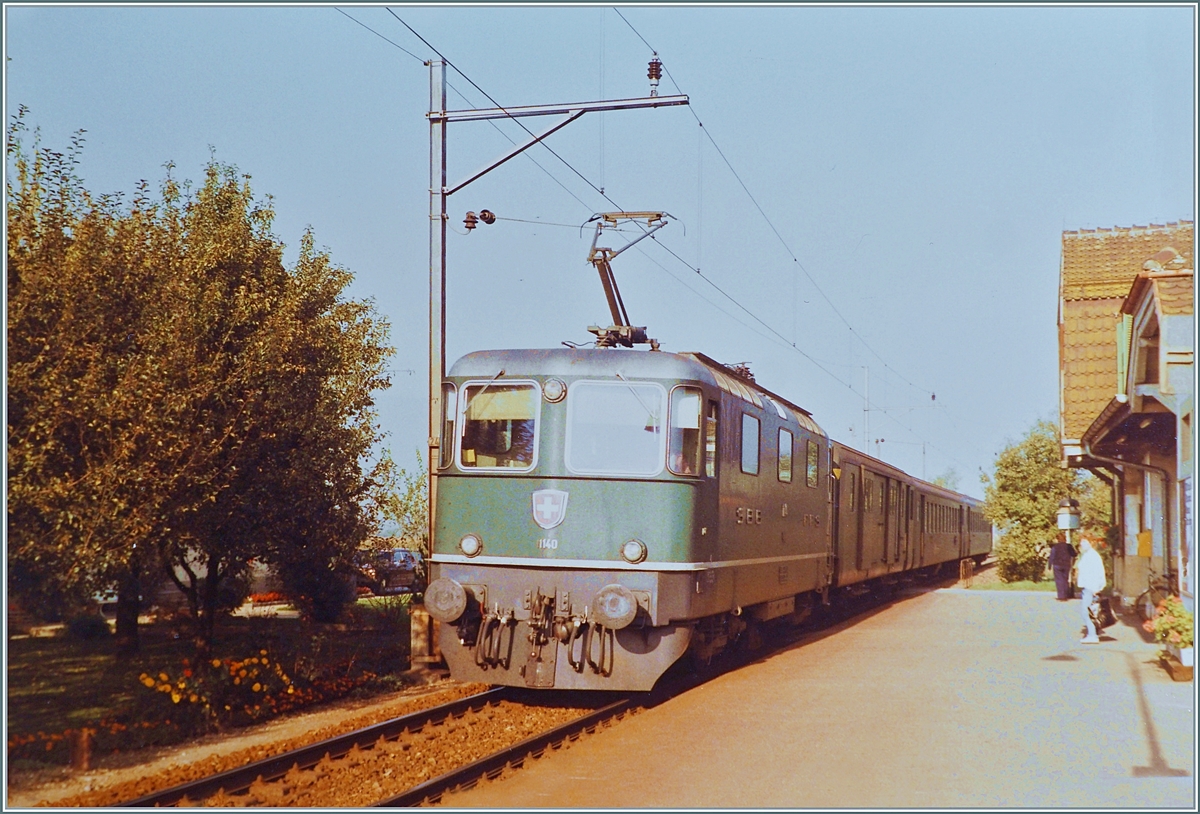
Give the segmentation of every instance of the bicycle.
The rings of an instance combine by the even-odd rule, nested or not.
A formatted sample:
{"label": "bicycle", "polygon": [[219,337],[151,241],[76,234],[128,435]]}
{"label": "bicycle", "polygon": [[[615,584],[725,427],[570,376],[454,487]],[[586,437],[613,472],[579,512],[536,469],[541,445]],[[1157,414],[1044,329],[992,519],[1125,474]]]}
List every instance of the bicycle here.
{"label": "bicycle", "polygon": [[1157,617],[1159,604],[1170,595],[1168,578],[1164,575],[1159,575],[1152,569],[1148,569],[1149,574],[1148,581],[1148,588],[1139,595],[1135,601],[1135,607],[1139,616],[1143,622],[1153,621]]}

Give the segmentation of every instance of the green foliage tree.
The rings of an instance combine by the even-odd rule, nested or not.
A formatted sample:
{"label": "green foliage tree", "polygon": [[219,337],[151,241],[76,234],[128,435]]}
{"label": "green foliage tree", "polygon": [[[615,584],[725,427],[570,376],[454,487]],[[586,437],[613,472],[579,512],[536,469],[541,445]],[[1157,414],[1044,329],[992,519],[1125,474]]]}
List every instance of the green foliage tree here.
{"label": "green foliage tree", "polygon": [[1057,534],[1057,509],[1060,501],[1069,498],[1080,499],[1091,492],[1093,478],[1083,472],[1062,468],[1057,426],[1047,421],[1038,421],[1021,440],[1006,447],[997,457],[993,476],[982,476],[985,489],[984,515],[1000,530],[1001,536],[996,548],[998,573],[1003,581],[1040,580],[1044,572],[1046,555]]}
{"label": "green foliage tree", "polygon": [[960,478],[956,470],[952,467],[933,479],[932,484],[956,491],[959,489]]}
{"label": "green foliage tree", "polygon": [[119,196],[93,197],[76,175],[83,133],[65,155],[43,148],[23,149],[24,108],[9,125],[8,150],[9,487],[9,590],[49,602],[116,583],[136,599],[140,574],[158,564],[188,596],[197,624],[197,645],[208,647],[224,587],[241,580],[252,557],[278,564],[300,562],[316,573],[336,571],[378,523],[387,462],[371,463],[371,451],[382,438],[375,424],[372,392],[387,386],[387,326],[370,303],[343,297],[352,275],[332,263],[305,232],[295,266],[284,268],[282,244],[270,233],[274,213],[233,167],[211,162],[196,193],[167,176],[155,200],[143,182],[128,207]]}
{"label": "green foliage tree", "polygon": [[417,450],[415,454],[416,466],[411,472],[403,468],[392,468],[390,488],[385,491],[385,499],[381,509],[383,516],[395,525],[395,537],[399,538],[404,548],[421,552],[427,559],[429,552],[428,521],[428,470],[421,452]]}

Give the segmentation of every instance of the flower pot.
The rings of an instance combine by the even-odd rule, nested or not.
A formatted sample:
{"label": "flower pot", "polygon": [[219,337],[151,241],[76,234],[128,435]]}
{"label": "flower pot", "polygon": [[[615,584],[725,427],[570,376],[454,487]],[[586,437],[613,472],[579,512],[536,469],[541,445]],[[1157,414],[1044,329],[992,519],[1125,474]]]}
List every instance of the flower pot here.
{"label": "flower pot", "polygon": [[1194,648],[1190,646],[1183,648],[1174,645],[1168,644],[1168,649],[1171,654],[1182,665],[1186,667],[1194,667]]}

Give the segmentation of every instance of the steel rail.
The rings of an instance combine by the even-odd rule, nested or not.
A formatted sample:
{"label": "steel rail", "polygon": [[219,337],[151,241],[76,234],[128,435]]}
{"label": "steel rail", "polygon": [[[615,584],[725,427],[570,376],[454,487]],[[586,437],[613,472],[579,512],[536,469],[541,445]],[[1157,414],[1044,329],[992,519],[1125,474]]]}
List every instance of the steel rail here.
{"label": "steel rail", "polygon": [[614,702],[574,720],[542,733],[530,737],[516,744],[436,777],[389,799],[376,803],[374,807],[410,807],[441,800],[444,794],[458,789],[471,788],[484,777],[495,778],[507,768],[521,766],[527,758],[539,756],[549,749],[585,731],[592,731],[602,722],[622,715],[635,705],[634,698],[627,697]]}
{"label": "steel rail", "polygon": [[258,780],[270,781],[283,776],[293,768],[307,769],[326,757],[337,758],[345,755],[356,746],[360,748],[371,746],[380,740],[398,737],[406,731],[412,732],[471,710],[481,709],[507,699],[512,693],[512,688],[498,687],[472,696],[406,715],[264,759],[208,777],[164,789],[115,806],[122,808],[135,808],[173,805],[186,798],[192,804],[220,792],[235,793],[247,789]]}

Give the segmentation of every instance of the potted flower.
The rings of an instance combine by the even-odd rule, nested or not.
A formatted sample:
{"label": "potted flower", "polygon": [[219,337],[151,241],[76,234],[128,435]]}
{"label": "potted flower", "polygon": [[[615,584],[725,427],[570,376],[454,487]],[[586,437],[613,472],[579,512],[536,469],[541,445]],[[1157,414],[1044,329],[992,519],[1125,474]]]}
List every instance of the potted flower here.
{"label": "potted flower", "polygon": [[1144,626],[1147,631],[1154,633],[1156,640],[1160,643],[1184,666],[1193,666],[1194,622],[1193,613],[1186,608],[1178,596],[1170,596],[1158,604],[1158,611],[1154,619],[1146,622]]}

